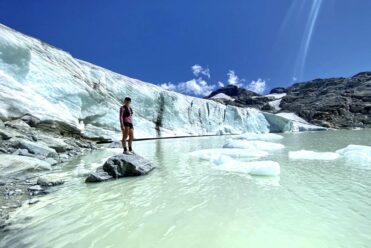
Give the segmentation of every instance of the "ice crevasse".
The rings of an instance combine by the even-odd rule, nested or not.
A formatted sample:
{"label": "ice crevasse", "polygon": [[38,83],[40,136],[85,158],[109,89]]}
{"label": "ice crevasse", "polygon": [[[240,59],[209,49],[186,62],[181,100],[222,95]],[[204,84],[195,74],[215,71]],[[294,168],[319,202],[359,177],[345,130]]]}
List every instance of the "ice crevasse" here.
{"label": "ice crevasse", "polygon": [[70,54],[31,37],[25,35],[0,24],[0,119],[5,120],[22,117],[27,114],[32,115],[47,123],[53,122],[61,124],[78,133],[90,138],[103,139],[119,139],[119,131],[118,112],[124,97],[129,96],[133,99],[134,123],[136,130],[136,138],[147,138],[196,135],[254,132],[259,133],[312,130],[316,130],[315,126],[308,125],[303,129],[299,130],[295,121],[283,117],[261,112],[257,110],[224,105],[211,100],[196,98],[165,90],[158,86],[121,75],[95,65],[73,58]]}

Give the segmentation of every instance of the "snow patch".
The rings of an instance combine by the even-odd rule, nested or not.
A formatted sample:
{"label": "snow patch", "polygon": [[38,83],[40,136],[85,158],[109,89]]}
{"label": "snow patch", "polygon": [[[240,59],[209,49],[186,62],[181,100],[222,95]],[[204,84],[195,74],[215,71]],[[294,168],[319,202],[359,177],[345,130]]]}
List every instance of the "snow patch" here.
{"label": "snow patch", "polygon": [[268,102],[268,103],[274,110],[278,111],[282,110],[281,109],[279,106],[282,100],[283,99],[279,99],[277,100],[276,100]]}
{"label": "snow patch", "polygon": [[289,154],[289,158],[293,160],[334,160],[339,158],[340,157],[338,153],[330,152],[318,152],[307,150],[301,150],[297,151],[290,151]]}
{"label": "snow patch", "polygon": [[220,94],[217,94],[210,98],[215,99],[223,99],[227,100],[234,101],[235,99],[223,93],[218,93]]}
{"label": "snow patch", "polygon": [[299,122],[307,124],[309,124],[308,122],[294,113],[277,113],[276,115],[283,117],[290,120]]}
{"label": "snow patch", "polygon": [[267,97],[272,97],[276,99],[280,99],[287,95],[286,93],[271,93],[273,94],[268,94],[264,96]]}

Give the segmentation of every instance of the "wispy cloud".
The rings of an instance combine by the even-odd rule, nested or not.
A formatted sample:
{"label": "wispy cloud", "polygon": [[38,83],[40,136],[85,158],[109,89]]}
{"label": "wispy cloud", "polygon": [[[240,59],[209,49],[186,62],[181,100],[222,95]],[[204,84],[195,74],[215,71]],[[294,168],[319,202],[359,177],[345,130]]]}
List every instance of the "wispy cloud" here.
{"label": "wispy cloud", "polygon": [[209,68],[203,68],[201,65],[197,64],[196,64],[191,67],[193,74],[197,77],[201,75],[207,76],[209,79],[211,75],[210,72]]}
{"label": "wispy cloud", "polygon": [[228,74],[227,72],[228,78],[228,82],[230,85],[234,85],[240,87],[244,86],[243,85],[243,83],[244,79],[239,79],[239,78],[236,74],[234,70],[229,70]]}

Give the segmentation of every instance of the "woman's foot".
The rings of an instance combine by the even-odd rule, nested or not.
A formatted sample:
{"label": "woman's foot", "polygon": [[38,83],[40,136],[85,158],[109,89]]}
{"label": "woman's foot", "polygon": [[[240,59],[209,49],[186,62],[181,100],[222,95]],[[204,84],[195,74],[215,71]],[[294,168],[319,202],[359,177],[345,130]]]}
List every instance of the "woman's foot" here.
{"label": "woman's foot", "polygon": [[128,155],[132,155],[135,154],[131,151],[124,151],[123,154]]}

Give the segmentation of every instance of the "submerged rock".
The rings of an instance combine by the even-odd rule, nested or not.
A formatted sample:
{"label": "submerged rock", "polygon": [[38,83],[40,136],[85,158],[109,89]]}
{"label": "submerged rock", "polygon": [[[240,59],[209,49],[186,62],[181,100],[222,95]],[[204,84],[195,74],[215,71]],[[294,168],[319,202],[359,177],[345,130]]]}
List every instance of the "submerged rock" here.
{"label": "submerged rock", "polygon": [[90,174],[87,178],[85,182],[97,182],[106,181],[113,178],[127,177],[145,175],[155,168],[150,161],[140,156],[135,154],[131,155],[120,154],[112,157],[107,160],[102,167],[98,168],[96,172]]}
{"label": "submerged rock", "polygon": [[111,177],[107,172],[103,171],[103,168],[101,167],[99,168],[98,168],[96,172],[91,173],[86,179],[85,182],[88,183],[102,182],[105,181],[112,179],[112,175]]}

